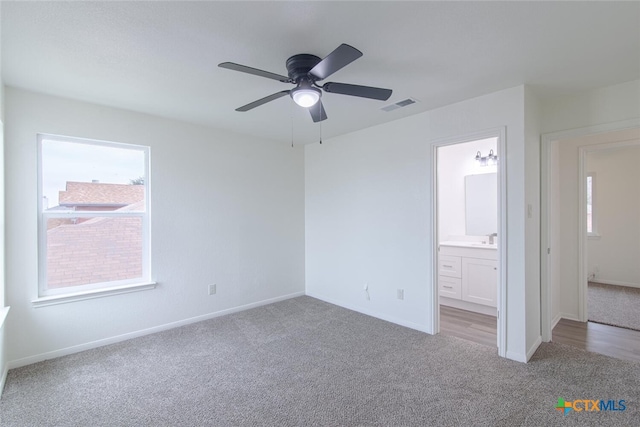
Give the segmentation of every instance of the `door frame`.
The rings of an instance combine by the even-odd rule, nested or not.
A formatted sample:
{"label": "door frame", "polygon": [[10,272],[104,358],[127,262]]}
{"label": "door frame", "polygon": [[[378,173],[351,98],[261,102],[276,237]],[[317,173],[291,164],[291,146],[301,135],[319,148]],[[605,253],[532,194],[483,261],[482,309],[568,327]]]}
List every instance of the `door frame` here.
{"label": "door frame", "polygon": [[[545,343],[551,341],[553,328],[562,315],[561,311],[552,319],[552,299],[551,266],[553,262],[559,263],[554,250],[551,246],[551,205],[549,199],[551,192],[551,176],[552,152],[551,148],[554,143],[560,143],[565,140],[630,129],[640,128],[640,118],[627,120],[551,133],[543,134],[541,138],[541,242],[540,250],[541,284],[541,319],[542,339]],[[577,224],[579,228],[578,239],[578,279],[581,283],[578,287],[578,316],[581,321],[586,321],[586,301],[587,297],[586,286],[587,279],[586,250],[587,239],[586,232],[586,188],[580,185],[578,219]],[[583,174],[586,178],[585,163],[585,156],[590,146],[579,147],[578,182],[584,182]]]}
{"label": "door frame", "polygon": [[587,247],[589,238],[586,229],[587,228],[586,221],[587,214],[586,205],[586,187],[585,182],[589,171],[587,169],[587,157],[589,153],[619,148],[640,146],[640,142],[636,139],[629,141],[615,141],[581,146],[578,148],[579,152],[579,160],[578,164],[580,189],[579,190],[579,219],[578,223],[579,227],[579,258],[578,262],[579,274],[579,289],[578,293],[579,305],[579,318],[581,322],[588,322],[588,260],[589,260]]}
{"label": "door frame", "polygon": [[497,339],[498,355],[506,358],[507,296],[507,183],[506,177],[507,163],[506,138],[506,127],[500,127],[444,138],[436,139],[431,141],[432,151],[432,182],[431,207],[432,219],[431,223],[432,249],[432,292],[433,334],[440,333],[440,311],[438,281],[438,244],[439,240],[438,231],[438,180],[437,151],[439,147],[471,142],[483,139],[497,138],[497,148],[499,159],[497,168],[498,190],[498,258],[499,262],[497,292]]}

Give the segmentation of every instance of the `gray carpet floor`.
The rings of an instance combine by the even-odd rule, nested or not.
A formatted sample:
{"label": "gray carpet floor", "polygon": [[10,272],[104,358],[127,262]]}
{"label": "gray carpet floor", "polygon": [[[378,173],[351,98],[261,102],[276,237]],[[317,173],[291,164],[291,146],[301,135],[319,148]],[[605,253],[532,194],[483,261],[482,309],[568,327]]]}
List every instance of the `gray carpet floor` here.
{"label": "gray carpet floor", "polygon": [[617,286],[589,282],[588,287],[588,320],[593,322],[616,326],[640,331],[640,288]]}
{"label": "gray carpet floor", "polygon": [[[432,336],[306,297],[298,298],[11,370],[0,405],[0,426],[411,426],[536,426],[547,425],[638,426],[640,418],[640,365],[557,344],[543,344],[530,363],[524,364],[497,357],[495,349],[452,337]],[[625,399],[626,412],[569,412],[566,416],[554,409],[559,397],[569,401],[576,399]]]}

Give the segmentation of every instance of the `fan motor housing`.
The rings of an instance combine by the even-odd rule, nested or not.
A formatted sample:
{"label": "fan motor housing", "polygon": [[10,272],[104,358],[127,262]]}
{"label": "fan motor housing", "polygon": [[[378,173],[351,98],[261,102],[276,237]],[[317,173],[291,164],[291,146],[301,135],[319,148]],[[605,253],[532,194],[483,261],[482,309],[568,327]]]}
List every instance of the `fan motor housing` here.
{"label": "fan motor housing", "polygon": [[286,60],[286,67],[288,71],[288,75],[291,80],[297,84],[302,80],[309,80],[309,71],[322,60],[321,58],[310,54],[297,54]]}

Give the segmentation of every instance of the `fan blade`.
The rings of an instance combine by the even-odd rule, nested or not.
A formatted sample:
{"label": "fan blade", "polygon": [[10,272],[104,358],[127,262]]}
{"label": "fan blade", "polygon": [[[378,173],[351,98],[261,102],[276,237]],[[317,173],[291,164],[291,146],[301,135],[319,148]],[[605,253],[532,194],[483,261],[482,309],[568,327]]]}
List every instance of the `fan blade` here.
{"label": "fan blade", "polygon": [[219,67],[242,72],[258,76],[272,79],[287,83],[291,80],[288,77],[254,68],[230,62],[223,62],[218,65]]}
{"label": "fan blade", "polygon": [[391,96],[393,90],[380,88],[332,82],[328,82],[321,87],[328,93],[334,93],[353,96],[373,99],[385,101]]}
{"label": "fan blade", "polygon": [[342,44],[323,59],[308,72],[317,79],[315,80],[322,80],[349,64],[363,55],[360,51],[347,44]]}
{"label": "fan blade", "polygon": [[238,108],[235,110],[241,112],[245,112],[257,107],[274,100],[289,94],[289,89],[284,91],[278,92],[258,100]]}
{"label": "fan blade", "polygon": [[317,103],[310,107],[309,108],[310,113],[313,120],[313,122],[319,122],[327,119],[327,116],[321,101],[320,99]]}

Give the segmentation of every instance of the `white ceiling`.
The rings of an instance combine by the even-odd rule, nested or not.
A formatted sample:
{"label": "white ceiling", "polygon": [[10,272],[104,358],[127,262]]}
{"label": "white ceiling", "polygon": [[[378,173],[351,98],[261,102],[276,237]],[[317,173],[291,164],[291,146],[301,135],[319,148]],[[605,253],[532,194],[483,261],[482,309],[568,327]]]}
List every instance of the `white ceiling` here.
{"label": "white ceiling", "polygon": [[[6,85],[198,123],[250,135],[300,143],[316,142],[321,128],[310,120],[309,114],[285,97],[242,114],[233,110],[240,106],[291,86],[275,81],[216,67],[219,62],[230,61],[286,75],[285,60],[296,53],[309,53],[324,57],[343,42],[361,50],[365,55],[326,80],[391,88],[394,95],[386,102],[325,93],[323,99],[329,120],[322,122],[321,131],[325,139],[480,95],[526,83],[538,89],[541,96],[562,95],[640,78],[640,2],[217,2],[2,2],[2,75]],[[412,96],[421,102],[389,113],[380,108]]]}

